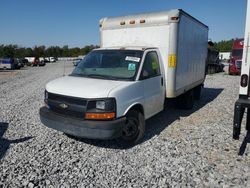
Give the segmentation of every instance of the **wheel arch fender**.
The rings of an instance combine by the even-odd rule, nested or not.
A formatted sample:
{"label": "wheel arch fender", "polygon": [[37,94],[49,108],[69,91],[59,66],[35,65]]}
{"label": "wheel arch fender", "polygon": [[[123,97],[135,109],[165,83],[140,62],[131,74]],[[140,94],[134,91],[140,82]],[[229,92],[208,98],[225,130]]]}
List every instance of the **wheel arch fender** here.
{"label": "wheel arch fender", "polygon": [[142,104],[140,103],[134,103],[130,105],[125,111],[123,115],[125,116],[130,110],[135,110],[141,112],[144,116],[144,108]]}

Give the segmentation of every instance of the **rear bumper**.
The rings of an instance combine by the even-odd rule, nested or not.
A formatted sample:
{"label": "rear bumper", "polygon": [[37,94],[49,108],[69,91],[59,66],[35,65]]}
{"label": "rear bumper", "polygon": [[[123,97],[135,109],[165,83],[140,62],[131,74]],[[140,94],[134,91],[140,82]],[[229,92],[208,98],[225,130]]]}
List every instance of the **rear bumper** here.
{"label": "rear bumper", "polygon": [[125,122],[125,117],[118,119],[110,121],[91,121],[81,120],[60,115],[53,112],[47,108],[46,107],[42,107],[41,109],[40,107],[40,118],[42,123],[46,126],[65,133],[75,136],[84,138],[97,139],[111,139],[119,137],[121,134],[121,129]]}

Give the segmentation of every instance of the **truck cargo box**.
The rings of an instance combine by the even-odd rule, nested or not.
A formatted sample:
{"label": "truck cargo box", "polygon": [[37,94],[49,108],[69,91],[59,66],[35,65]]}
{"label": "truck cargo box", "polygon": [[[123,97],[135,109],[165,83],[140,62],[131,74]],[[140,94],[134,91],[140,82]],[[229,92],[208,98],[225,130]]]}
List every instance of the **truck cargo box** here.
{"label": "truck cargo box", "polygon": [[203,83],[205,78],[205,71],[207,52],[208,31],[208,27],[182,10],[177,9],[163,12],[140,14],[121,17],[109,18],[104,18],[100,20],[101,44],[101,48],[124,47],[144,47],[146,48],[155,47],[160,50],[162,59],[164,64],[166,86],[166,97],[171,98],[175,97]]}

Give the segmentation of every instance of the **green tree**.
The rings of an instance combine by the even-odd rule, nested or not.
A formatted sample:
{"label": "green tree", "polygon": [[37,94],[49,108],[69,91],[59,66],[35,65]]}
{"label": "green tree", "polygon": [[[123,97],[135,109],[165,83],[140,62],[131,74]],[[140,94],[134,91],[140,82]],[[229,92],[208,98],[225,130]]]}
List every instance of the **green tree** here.
{"label": "green tree", "polygon": [[24,57],[33,57],[34,56],[33,49],[31,48],[26,48],[25,51]]}
{"label": "green tree", "polygon": [[221,52],[230,52],[232,49],[232,47],[234,39],[230,39],[232,40],[224,40],[217,42],[214,43],[214,48],[220,51]]}
{"label": "green tree", "polygon": [[0,57],[12,58],[13,57],[21,58],[26,57],[72,57],[76,57],[80,55],[85,55],[94,49],[100,47],[98,46],[92,45],[88,45],[84,47],[80,48],[78,47],[70,48],[66,45],[62,47],[56,46],[51,46],[46,48],[45,46],[36,46],[33,48],[27,47],[29,48],[22,47],[15,45],[0,45]]}

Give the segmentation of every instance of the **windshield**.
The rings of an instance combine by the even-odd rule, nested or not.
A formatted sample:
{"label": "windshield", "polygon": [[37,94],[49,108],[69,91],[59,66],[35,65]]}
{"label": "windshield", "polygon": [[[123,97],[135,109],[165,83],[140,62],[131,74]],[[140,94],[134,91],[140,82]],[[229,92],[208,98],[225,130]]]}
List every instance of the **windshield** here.
{"label": "windshield", "polygon": [[242,57],[243,51],[243,49],[234,49],[232,52],[232,56],[235,57]]}
{"label": "windshield", "polygon": [[139,67],[143,51],[135,50],[98,50],[90,52],[82,61],[81,60],[70,76],[76,76],[91,77],[103,79],[134,80]]}

